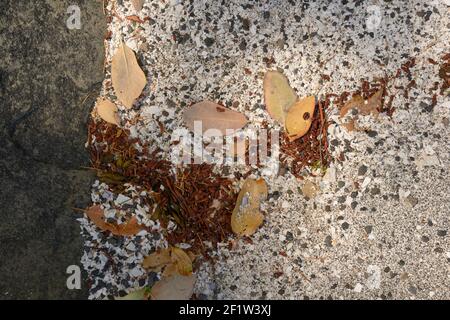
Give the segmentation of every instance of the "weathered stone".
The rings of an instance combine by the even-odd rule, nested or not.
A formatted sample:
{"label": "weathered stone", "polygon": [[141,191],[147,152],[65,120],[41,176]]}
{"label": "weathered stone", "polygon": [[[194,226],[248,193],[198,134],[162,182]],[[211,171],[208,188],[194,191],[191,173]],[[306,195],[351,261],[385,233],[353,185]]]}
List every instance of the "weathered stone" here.
{"label": "weathered stone", "polygon": [[89,204],[89,186],[93,180],[92,173],[79,168],[88,164],[88,157],[84,145],[87,134],[86,123],[103,78],[103,38],[106,28],[101,1],[79,0],[75,2],[81,9],[81,30],[69,30],[66,25],[68,7],[74,2],[66,0],[60,1],[48,0],[36,2],[5,0],[0,3],[0,22],[0,66],[0,177],[2,184],[0,191],[1,210],[0,239],[0,299],[70,299],[87,297],[85,283],[81,290],[68,290],[66,286],[66,268],[70,265],[79,265],[82,252],[82,243],[79,226],[76,219],[79,215],[72,208],[83,208]]}

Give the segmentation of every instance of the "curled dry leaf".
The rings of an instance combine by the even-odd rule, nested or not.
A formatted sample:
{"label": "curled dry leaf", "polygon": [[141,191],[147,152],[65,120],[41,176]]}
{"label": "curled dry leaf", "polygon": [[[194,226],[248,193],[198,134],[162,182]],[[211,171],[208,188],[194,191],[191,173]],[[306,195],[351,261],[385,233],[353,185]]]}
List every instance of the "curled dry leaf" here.
{"label": "curled dry leaf", "polygon": [[186,126],[192,131],[194,131],[194,121],[201,121],[202,127],[202,133],[210,129],[215,129],[219,131],[216,133],[206,135],[215,136],[226,135],[226,130],[229,129],[238,130],[244,127],[247,123],[247,118],[242,113],[225,108],[211,101],[203,101],[192,106],[186,109],[183,114],[183,119]]}
{"label": "curled dry leaf", "polygon": [[148,298],[147,292],[147,288],[144,288],[134,291],[123,297],[115,297],[114,300],[147,300]]}
{"label": "curled dry leaf", "polygon": [[297,100],[297,96],[293,88],[289,85],[289,81],[282,73],[275,71],[269,71],[265,74],[264,83],[264,96],[266,107],[271,117],[279,122],[279,123],[284,125],[285,123],[286,114],[291,107]]}
{"label": "curled dry leaf", "polygon": [[143,7],[143,5],[145,1],[146,0],[131,0],[132,4],[136,11],[141,11]]}
{"label": "curled dry leaf", "polygon": [[171,263],[171,260],[170,249],[162,249],[162,250],[155,252],[144,258],[143,265],[144,269],[150,269],[153,271],[158,272],[165,266],[170,263]]}
{"label": "curled dry leaf", "polygon": [[136,234],[141,231],[144,227],[138,223],[137,218],[133,217],[127,222],[119,225],[117,224],[112,224],[105,221],[104,212],[102,208],[98,205],[90,207],[86,210],[86,214],[93,223],[99,228],[104,231],[110,231],[112,234],[120,236],[131,236]]}
{"label": "curled dry leaf", "polygon": [[191,256],[183,250],[176,247],[171,247],[173,248],[165,249],[155,252],[144,258],[143,265],[144,268],[157,272],[161,271],[165,266],[164,273],[165,276],[169,276],[176,273],[186,276],[192,274],[193,270],[192,261]]}
{"label": "curled dry leaf", "polygon": [[231,226],[234,233],[241,236],[251,236],[263,222],[263,216],[260,210],[260,205],[267,197],[268,192],[267,185],[264,179],[255,180],[250,178],[248,178],[245,182],[238,196],[237,202],[232,214],[231,221]]}
{"label": "curled dry leaf", "polygon": [[131,108],[134,102],[141,94],[147,82],[146,77],[139,65],[136,58],[134,51],[123,43],[122,43],[116,52],[112,59],[112,71],[111,69],[112,83],[117,97],[126,108]]}
{"label": "curled dry leaf", "polygon": [[193,271],[192,262],[191,258],[189,256],[185,251],[181,249],[176,247],[172,247],[171,254],[172,261],[176,268],[179,274],[186,276],[191,275]]}
{"label": "curled dry leaf", "polygon": [[[341,108],[340,113],[340,118],[344,118],[350,110],[355,109],[358,115],[366,116],[371,114],[377,116],[379,113],[379,109],[382,103],[382,99],[383,89],[380,89],[367,100],[367,103],[359,94],[353,97]],[[355,119],[351,119],[342,125],[346,127],[348,131],[352,131],[356,129],[355,124]]]}
{"label": "curled dry leaf", "polygon": [[288,134],[290,141],[293,141],[300,138],[306,134],[309,130],[311,126],[313,117],[315,110],[316,101],[314,96],[310,96],[302,99],[295,103],[289,110],[286,116],[285,123],[286,130]]}
{"label": "curled dry leaf", "polygon": [[151,300],[187,300],[191,298],[193,291],[196,279],[194,274],[187,276],[180,275],[175,273],[175,274],[165,277],[164,277],[153,286],[151,290]]}
{"label": "curled dry leaf", "polygon": [[96,106],[98,115],[105,121],[112,124],[117,125],[119,124],[119,117],[117,113],[118,109],[116,105],[110,101],[106,99],[102,99],[98,101]]}

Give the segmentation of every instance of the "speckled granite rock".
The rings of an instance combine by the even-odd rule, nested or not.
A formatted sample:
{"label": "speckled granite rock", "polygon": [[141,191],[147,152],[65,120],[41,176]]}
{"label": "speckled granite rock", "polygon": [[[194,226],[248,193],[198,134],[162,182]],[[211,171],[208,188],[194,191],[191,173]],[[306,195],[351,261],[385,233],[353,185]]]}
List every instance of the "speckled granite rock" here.
{"label": "speckled granite rock", "polygon": [[[86,121],[103,77],[103,48],[102,41],[105,30],[105,23],[101,1],[80,0],[75,2],[81,7],[81,30],[70,30],[66,27],[67,9],[74,1],[63,1],[49,0],[36,2],[7,0],[0,3],[0,54],[2,58],[0,62],[0,177],[2,185],[0,189],[0,299],[69,299],[85,297],[86,289],[70,291],[66,288],[66,269],[69,265],[78,264],[82,251],[82,242],[79,235],[79,227],[75,220],[77,215],[70,207],[84,207],[89,199],[85,192],[92,180],[91,174],[79,168],[89,162],[84,146],[86,139]],[[84,98],[91,93],[90,97],[83,102]]]}

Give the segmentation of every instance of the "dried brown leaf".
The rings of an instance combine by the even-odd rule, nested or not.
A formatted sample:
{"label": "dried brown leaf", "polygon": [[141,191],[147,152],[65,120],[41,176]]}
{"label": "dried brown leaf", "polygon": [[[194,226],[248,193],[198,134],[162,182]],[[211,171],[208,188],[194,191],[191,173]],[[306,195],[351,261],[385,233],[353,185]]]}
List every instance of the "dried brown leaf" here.
{"label": "dried brown leaf", "polygon": [[189,256],[185,251],[181,249],[176,247],[172,247],[171,251],[171,255],[172,261],[176,267],[179,274],[186,276],[192,274],[193,269],[192,262]]}
{"label": "dried brown leaf", "polygon": [[139,65],[136,58],[134,51],[123,43],[122,43],[116,52],[112,59],[112,71],[111,69],[112,83],[117,97],[126,108],[131,108],[134,102],[141,94],[147,82],[146,77]]}
{"label": "dried brown leaf", "polygon": [[145,1],[146,0],[131,0],[132,4],[136,11],[141,11],[143,7],[143,5]]}
{"label": "dried brown leaf", "polygon": [[162,249],[162,250],[155,252],[144,258],[143,265],[144,269],[149,269],[160,271],[165,265],[170,264],[172,260],[171,261],[170,249]]}
{"label": "dried brown leaf", "polygon": [[225,108],[211,101],[203,101],[192,106],[186,109],[183,114],[183,118],[186,126],[192,131],[194,131],[194,121],[201,121],[202,127],[202,133],[210,129],[216,129],[220,131],[221,135],[226,135],[226,130],[229,129],[238,130],[244,127],[248,122],[246,117],[242,113]]}
{"label": "dried brown leaf", "polygon": [[106,99],[102,99],[98,101],[96,106],[98,115],[105,121],[112,124],[118,125],[119,123],[118,109],[116,105],[110,101]]}
{"label": "dried brown leaf", "polygon": [[188,276],[184,276],[179,274],[174,274],[170,276],[164,277],[153,286],[151,290],[151,300],[187,300],[191,298],[193,291],[196,279],[194,273]]}
{"label": "dried brown leaf", "polygon": [[315,110],[316,101],[314,96],[310,96],[300,100],[291,107],[287,113],[285,121],[286,132],[288,133],[289,140],[293,141],[300,138],[306,134],[309,130],[311,126],[313,117]]}
{"label": "dried brown leaf", "polygon": [[138,223],[137,218],[133,217],[127,222],[119,225],[115,224],[108,223],[105,221],[104,212],[101,206],[97,205],[91,207],[86,210],[86,214],[93,223],[99,228],[104,231],[110,231],[112,234],[122,236],[131,236],[136,234],[141,231],[144,227]]}
{"label": "dried brown leaf", "polygon": [[231,225],[233,232],[241,236],[249,236],[253,234],[263,222],[263,216],[260,210],[261,201],[264,201],[267,197],[268,192],[267,185],[264,179],[255,180],[250,178],[247,178],[238,196],[237,202],[232,214],[231,221]]}

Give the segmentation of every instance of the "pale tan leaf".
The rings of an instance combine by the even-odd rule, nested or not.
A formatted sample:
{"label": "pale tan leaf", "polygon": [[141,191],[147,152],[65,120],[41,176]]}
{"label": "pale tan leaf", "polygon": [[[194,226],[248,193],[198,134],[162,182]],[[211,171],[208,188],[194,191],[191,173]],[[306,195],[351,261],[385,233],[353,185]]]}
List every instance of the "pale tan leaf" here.
{"label": "pale tan leaf", "polygon": [[309,130],[311,126],[314,113],[315,109],[315,97],[311,96],[300,100],[293,105],[289,110],[286,116],[285,123],[286,130],[288,134],[290,141],[298,139],[305,135]]}
{"label": "pale tan leaf", "polygon": [[147,300],[148,298],[146,293],[147,289],[145,288],[144,288],[134,291],[123,297],[115,297],[114,300]]}
{"label": "pale tan leaf", "polygon": [[262,223],[264,218],[260,210],[260,204],[267,198],[268,192],[267,185],[264,179],[255,180],[250,178],[247,178],[238,196],[237,202],[232,214],[231,221],[231,225],[233,232],[241,236],[250,236],[255,232]]}
{"label": "pale tan leaf", "polygon": [[131,108],[134,102],[141,94],[147,82],[146,77],[139,65],[136,58],[134,51],[123,43],[118,49],[112,59],[112,71],[111,69],[112,83],[117,97],[126,108]]}
{"label": "pale tan leaf", "polygon": [[192,274],[193,269],[192,264],[192,262],[189,256],[186,252],[181,249],[176,247],[172,247],[171,252],[172,262],[176,265],[178,273],[182,275],[188,276],[188,275]]}
{"label": "pale tan leaf", "polygon": [[[209,129],[217,129],[222,135],[226,135],[226,129],[238,130],[244,127],[247,123],[247,118],[242,113],[225,108],[211,101],[203,101],[192,106],[186,109],[183,114],[183,119],[187,128],[194,132],[194,121],[201,121],[202,127],[202,133]],[[218,131],[217,135],[219,135]]]}
{"label": "pale tan leaf", "polygon": [[166,265],[172,262],[171,261],[170,249],[162,249],[162,250],[155,252],[144,258],[143,265],[144,268],[149,269],[157,269],[159,270]]}
{"label": "pale tan leaf", "polygon": [[128,222],[120,224],[121,225],[108,223],[105,220],[104,213],[103,209],[98,205],[90,207],[86,210],[86,214],[93,223],[99,228],[104,231],[110,231],[112,234],[122,236],[131,236],[136,234],[145,228],[137,222],[136,217],[132,217]]}
{"label": "pale tan leaf", "polygon": [[145,1],[146,0],[131,0],[132,4],[136,11],[141,11],[143,7],[143,5]]}
{"label": "pale tan leaf", "polygon": [[106,99],[102,99],[98,101],[96,106],[98,115],[105,121],[112,124],[118,125],[119,123],[118,109],[116,105],[110,101]]}
{"label": "pale tan leaf", "polygon": [[280,124],[284,125],[285,121],[286,114],[291,107],[297,100],[297,96],[294,90],[290,85],[288,80],[282,73],[275,71],[269,71],[265,74],[264,83],[264,97],[267,110],[272,118],[279,122]]}
{"label": "pale tan leaf", "polygon": [[310,199],[314,198],[318,192],[319,190],[319,186],[314,183],[308,180],[306,180],[306,181],[302,188],[302,192],[304,196],[309,198]]}
{"label": "pale tan leaf", "polygon": [[152,300],[187,300],[191,298],[193,291],[196,279],[195,275],[186,276],[175,274],[168,277],[164,277],[153,286],[151,290],[151,296]]}

